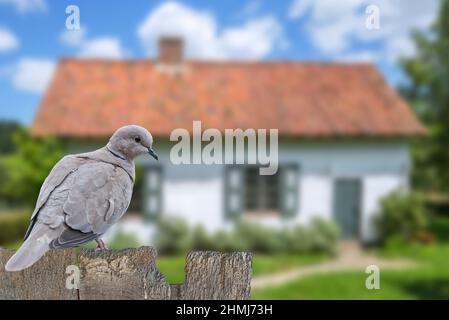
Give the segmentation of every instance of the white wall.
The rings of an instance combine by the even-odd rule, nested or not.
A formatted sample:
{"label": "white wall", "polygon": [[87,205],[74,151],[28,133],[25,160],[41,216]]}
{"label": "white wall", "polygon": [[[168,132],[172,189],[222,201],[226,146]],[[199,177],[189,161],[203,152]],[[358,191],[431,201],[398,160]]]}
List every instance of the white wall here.
{"label": "white wall", "polygon": [[[362,203],[361,232],[364,240],[370,240],[376,237],[372,220],[378,208],[379,199],[394,190],[408,185],[409,161],[408,148],[405,142],[399,141],[377,142],[373,141],[353,142],[304,142],[293,141],[289,142],[281,142],[279,148],[279,163],[297,163],[300,169],[298,194],[299,198],[298,212],[292,221],[296,223],[307,223],[314,216],[332,218],[333,212],[333,188],[335,179],[342,178],[360,178],[362,183]],[[223,209],[223,179],[224,165],[189,165],[173,166],[169,160],[169,149],[166,145],[159,148],[160,162],[163,167],[163,210],[165,215],[178,215],[183,217],[192,224],[202,224],[210,231],[226,226]],[[262,223],[274,226],[280,226],[293,223],[279,218],[262,218]]]}
{"label": "white wall", "polygon": [[210,230],[215,230],[221,228],[224,222],[222,218],[223,213],[222,209],[223,197],[223,185],[222,181],[218,176],[209,180],[199,181],[174,181],[165,183],[163,189],[163,206],[165,214],[177,214],[181,213],[183,217],[186,217],[189,222],[193,224],[204,224]]}

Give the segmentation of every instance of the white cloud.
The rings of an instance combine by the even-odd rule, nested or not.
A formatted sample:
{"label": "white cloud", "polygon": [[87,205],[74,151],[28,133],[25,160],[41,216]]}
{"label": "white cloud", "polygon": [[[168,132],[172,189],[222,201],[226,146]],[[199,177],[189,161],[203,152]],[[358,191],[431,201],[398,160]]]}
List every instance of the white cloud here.
{"label": "white cloud", "polygon": [[0,52],[8,51],[16,49],[19,47],[19,42],[15,35],[10,31],[4,27],[0,27]]}
{"label": "white cloud", "polygon": [[24,13],[33,12],[43,11],[47,10],[47,4],[45,0],[0,0],[0,5],[9,5],[14,6],[16,10],[20,13]]}
{"label": "white cloud", "polygon": [[111,37],[105,37],[101,38],[96,38],[92,40],[84,42],[81,46],[81,50],[78,56],[85,58],[94,58],[115,59],[122,58],[124,55],[121,45],[120,41],[118,39]]}
{"label": "white cloud", "polygon": [[34,93],[42,93],[46,89],[49,82],[50,81],[55,69],[55,65],[54,61],[43,59],[25,58],[18,61],[8,72],[14,87],[18,90]]}
{"label": "white cloud", "polygon": [[81,45],[85,41],[85,37],[87,33],[87,29],[82,27],[80,29],[76,30],[71,30],[65,29],[60,33],[59,38],[60,42],[65,45],[72,47],[77,47]]}
{"label": "white cloud", "polygon": [[282,41],[282,27],[275,18],[268,16],[252,19],[240,26],[224,28],[220,33],[215,17],[210,12],[197,10],[176,2],[165,2],[148,14],[146,18],[139,26],[137,32],[139,38],[149,54],[153,56],[156,54],[158,39],[162,36],[179,36],[184,39],[186,56],[192,58],[215,59],[260,59],[272,51],[274,47]]}
{"label": "white cloud", "polygon": [[86,37],[87,33],[87,28],[81,28],[78,30],[64,30],[60,33],[59,38],[60,42],[65,45],[79,50],[78,56],[85,58],[119,59],[125,55],[124,50],[119,39],[114,37],[109,36],[93,38],[89,39]]}
{"label": "white cloud", "polygon": [[270,17],[266,17],[255,20],[251,20],[241,27],[225,29],[220,39],[222,48],[227,56],[239,58],[259,58],[264,56],[269,53],[272,49],[275,41],[277,41],[282,31],[276,20]]}
{"label": "white cloud", "polygon": [[[326,0],[317,1],[311,0],[294,0],[288,14],[291,19],[308,18],[305,22],[306,28],[313,44],[324,53],[332,57],[337,57],[353,51],[356,44],[380,43],[382,50],[376,53],[378,55],[377,59],[387,59],[392,62],[400,56],[410,56],[416,51],[409,33],[414,29],[420,29],[427,28],[435,18],[438,6],[438,0],[417,1],[401,0],[342,0],[338,1]],[[366,26],[367,15],[364,10],[370,5],[376,5],[380,10],[380,29],[369,30]]]}

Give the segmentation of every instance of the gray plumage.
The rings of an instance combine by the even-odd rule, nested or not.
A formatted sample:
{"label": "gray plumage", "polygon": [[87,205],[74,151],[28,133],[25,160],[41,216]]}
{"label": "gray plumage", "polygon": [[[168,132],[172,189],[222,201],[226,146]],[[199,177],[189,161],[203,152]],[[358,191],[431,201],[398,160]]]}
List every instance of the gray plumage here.
{"label": "gray plumage", "polygon": [[157,159],[156,155],[152,149],[153,140],[151,134],[145,129],[138,126],[133,125],[123,127],[116,131],[106,146],[93,152],[66,156],[57,163],[43,183],[39,195],[23,245],[11,258],[5,266],[6,271],[17,271],[25,269],[33,264],[38,260],[51,248],[64,248],[73,247],[89,241],[98,239],[115,223],[119,220],[126,211],[131,199],[135,175],[133,159],[142,153],[148,153]]}

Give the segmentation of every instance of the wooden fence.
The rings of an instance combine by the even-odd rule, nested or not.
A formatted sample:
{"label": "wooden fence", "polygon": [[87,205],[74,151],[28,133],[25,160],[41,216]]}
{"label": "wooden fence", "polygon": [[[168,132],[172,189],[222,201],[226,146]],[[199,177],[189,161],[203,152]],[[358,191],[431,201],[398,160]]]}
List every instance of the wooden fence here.
{"label": "wooden fence", "polygon": [[112,250],[102,251],[69,249],[63,250],[51,250],[43,258],[30,268],[19,272],[6,272],[3,267],[14,252],[0,248],[0,299],[55,299],[74,300],[107,299],[144,299],[153,300],[157,299],[170,300],[199,299],[234,299],[238,300],[249,299],[250,289],[252,254],[240,252],[233,253],[206,252],[191,252],[186,258],[185,271],[186,275],[184,284],[169,284],[163,275],[157,269],[155,263],[157,254],[155,249],[151,247],[143,247],[136,249],[129,249],[118,251]]}

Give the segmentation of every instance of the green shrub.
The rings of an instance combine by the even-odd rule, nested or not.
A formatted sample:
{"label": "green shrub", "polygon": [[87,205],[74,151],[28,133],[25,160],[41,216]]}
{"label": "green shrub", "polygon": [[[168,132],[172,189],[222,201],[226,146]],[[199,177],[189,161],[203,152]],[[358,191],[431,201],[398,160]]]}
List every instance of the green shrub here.
{"label": "green shrub", "polygon": [[285,252],[298,253],[310,252],[312,247],[312,238],[313,236],[308,227],[302,225],[298,225],[286,230],[282,235],[285,245]]}
{"label": "green shrub", "polygon": [[30,212],[23,211],[15,211],[6,213],[0,212],[0,245],[5,245],[9,243],[16,242],[22,240],[25,234],[29,224],[30,220]]}
{"label": "green shrub", "polygon": [[222,230],[218,230],[213,236],[213,250],[216,250],[224,252],[243,251],[247,250],[247,244],[240,239],[238,239],[235,237],[233,232]]}
{"label": "green shrub", "polygon": [[447,194],[441,193],[427,193],[423,195],[423,196],[425,208],[426,208],[428,212],[435,216],[440,217],[449,217],[449,195]]}
{"label": "green shrub", "polygon": [[115,233],[113,237],[108,242],[108,247],[111,249],[118,249],[116,250],[131,248],[137,248],[142,245],[141,244],[137,238],[133,234],[125,232],[121,230],[119,230],[119,231]]}
{"label": "green shrub", "polygon": [[254,223],[244,222],[239,222],[232,233],[232,237],[235,241],[236,245],[234,246],[237,248],[244,249],[245,251],[269,253],[278,253],[282,252],[285,246],[280,235],[280,231]]}
{"label": "green shrub", "polygon": [[337,252],[340,233],[337,225],[332,221],[319,218],[314,218],[309,225],[305,226],[301,225],[297,225],[283,233],[283,237],[285,238],[285,243],[287,248],[286,252],[297,253],[312,252],[334,254]]}
{"label": "green shrub", "polygon": [[311,246],[310,251],[317,252],[324,252],[332,254],[336,254],[338,248],[338,242],[340,235],[339,228],[335,223],[331,221],[318,218],[314,218],[311,222],[309,231],[311,236]]}
{"label": "green shrub", "polygon": [[156,246],[161,254],[168,254],[183,253],[189,250],[216,250],[228,252],[231,251],[248,251],[258,253],[276,254],[287,253],[294,253],[298,254],[310,252],[334,254],[336,252],[339,235],[338,228],[333,222],[320,219],[315,219],[307,226],[298,225],[291,228],[276,229],[264,226],[256,223],[242,222],[238,222],[232,230],[227,231],[221,230],[212,235],[208,234],[202,226],[197,226],[192,229],[181,219],[177,218],[166,218],[158,222],[156,237]]}
{"label": "green shrub", "polygon": [[428,220],[422,196],[419,194],[414,192],[406,194],[395,192],[382,200],[380,213],[376,220],[376,224],[381,238],[384,243],[388,242],[389,239],[394,238],[398,241],[410,242],[416,239],[419,235],[421,233],[425,231],[428,225]]}
{"label": "green shrub", "polygon": [[207,233],[203,226],[199,225],[195,226],[192,232],[192,249],[195,250],[212,250],[216,249],[215,245],[215,241],[213,237]]}
{"label": "green shrub", "polygon": [[162,217],[157,221],[156,242],[156,247],[161,254],[169,254],[184,253],[190,249],[192,244],[191,241],[191,236],[189,228],[187,224],[183,219],[176,217]]}
{"label": "green shrub", "polygon": [[429,228],[430,232],[434,235],[437,240],[443,242],[449,242],[449,218],[444,216],[436,216],[432,215],[429,222]]}

